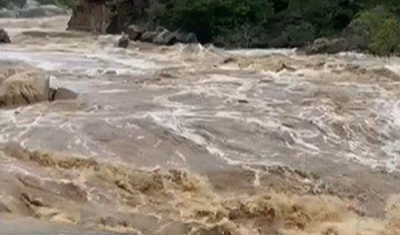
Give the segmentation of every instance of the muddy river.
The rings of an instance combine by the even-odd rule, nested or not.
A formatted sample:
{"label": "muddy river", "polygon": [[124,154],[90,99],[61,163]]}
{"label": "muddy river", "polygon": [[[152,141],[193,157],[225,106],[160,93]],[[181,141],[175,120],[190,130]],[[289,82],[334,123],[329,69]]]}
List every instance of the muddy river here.
{"label": "muddy river", "polygon": [[46,102],[0,110],[1,176],[1,202],[2,234],[187,234],[380,234],[395,235],[400,233],[400,58],[380,58],[354,53],[307,56],[298,54],[293,50],[223,50],[212,46],[178,45],[167,47],[134,42],[126,49],[114,47],[118,36],[98,35],[66,31],[67,17],[3,20],[0,24],[12,36],[13,44],[0,46],[0,73],[38,71],[50,77],[50,87],[65,88],[78,94],[75,99]]}

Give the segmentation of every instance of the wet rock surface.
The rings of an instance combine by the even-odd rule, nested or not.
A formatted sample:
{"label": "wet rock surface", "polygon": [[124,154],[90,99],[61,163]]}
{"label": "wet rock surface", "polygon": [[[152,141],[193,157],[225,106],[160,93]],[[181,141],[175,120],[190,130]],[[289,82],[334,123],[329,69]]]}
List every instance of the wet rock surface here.
{"label": "wet rock surface", "polygon": [[15,106],[31,104],[38,102],[45,101],[49,100],[50,96],[50,92],[49,77],[44,74],[33,72],[26,72],[24,73],[18,73],[6,78],[1,81],[1,90],[0,99],[1,107]]}
{"label": "wet rock surface", "polygon": [[129,45],[130,40],[128,35],[123,35],[118,39],[117,46],[123,48],[127,48]]}
{"label": "wet rock surface", "polygon": [[319,38],[309,45],[305,46],[305,47],[300,49],[299,51],[304,52],[309,55],[314,54],[335,54],[341,52],[343,52],[349,50],[349,45],[348,41],[344,38],[335,38],[331,39],[325,38]]}
{"label": "wet rock surface", "polygon": [[50,75],[39,70],[34,70],[20,71],[12,69],[6,70],[0,69],[1,76],[0,79],[0,108],[14,108],[20,106],[24,106],[46,101],[65,100],[76,99],[77,94],[65,88],[57,88],[55,89],[50,87]]}
{"label": "wet rock surface", "polygon": [[11,43],[11,40],[6,30],[5,30],[1,28],[0,29],[0,43]]}

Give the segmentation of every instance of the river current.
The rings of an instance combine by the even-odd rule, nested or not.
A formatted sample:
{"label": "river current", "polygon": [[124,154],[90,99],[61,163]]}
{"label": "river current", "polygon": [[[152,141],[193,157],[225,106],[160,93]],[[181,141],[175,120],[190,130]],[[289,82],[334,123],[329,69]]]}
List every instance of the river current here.
{"label": "river current", "polygon": [[65,31],[67,17],[38,19],[2,19],[0,23],[12,36],[13,44],[0,46],[0,72],[40,71],[50,77],[50,85],[55,88],[62,87],[77,93],[78,97],[72,100],[39,103],[0,111],[0,141],[3,151],[1,163],[2,201],[8,228],[13,228],[22,218],[36,217],[39,234],[56,234],[54,227],[47,228],[43,221],[54,221],[106,231],[142,234],[352,234],[368,231],[361,234],[393,234],[399,231],[399,210],[388,213],[388,205],[396,205],[400,191],[400,58],[379,58],[357,53],[305,56],[288,49],[264,50],[225,50],[211,46],[191,45],[157,46],[133,41],[127,50],[115,47],[118,36],[102,35]]}

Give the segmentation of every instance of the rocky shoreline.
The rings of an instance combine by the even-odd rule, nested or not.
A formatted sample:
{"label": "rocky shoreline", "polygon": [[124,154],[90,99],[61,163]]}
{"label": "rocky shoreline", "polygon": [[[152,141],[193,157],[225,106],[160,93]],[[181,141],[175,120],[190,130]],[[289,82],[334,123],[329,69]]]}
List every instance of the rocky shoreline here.
{"label": "rocky shoreline", "polygon": [[[191,43],[201,41],[196,39],[200,36],[192,32],[187,32],[175,29],[168,29],[164,27],[167,23],[160,22],[156,23],[149,19],[148,12],[155,9],[160,6],[160,1],[138,0],[134,1],[126,0],[97,0],[93,1],[83,0],[79,0],[77,6],[73,11],[71,19],[68,24],[68,29],[73,30],[80,30],[103,34],[119,34],[124,33],[128,35],[131,40],[147,42],[164,45],[172,45],[176,43]],[[309,54],[333,54],[346,51],[353,51],[371,53],[382,55],[397,55],[396,49],[391,46],[383,47],[374,51],[367,42],[368,34],[358,26],[366,23],[350,23],[344,31],[331,37],[322,37],[308,43],[289,43],[291,42],[274,43],[274,41],[285,40],[277,38],[272,38],[268,41],[259,45],[269,45],[269,47],[294,47],[299,48],[298,52]],[[375,11],[381,14],[379,8],[371,11],[373,15]]]}

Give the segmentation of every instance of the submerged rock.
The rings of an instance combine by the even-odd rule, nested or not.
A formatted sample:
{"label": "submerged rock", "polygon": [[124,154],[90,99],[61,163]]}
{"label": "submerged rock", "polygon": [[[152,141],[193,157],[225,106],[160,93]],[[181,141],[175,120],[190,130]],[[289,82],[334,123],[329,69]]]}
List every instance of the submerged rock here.
{"label": "submerged rock", "polygon": [[0,108],[9,108],[27,105],[45,101],[65,100],[74,99],[78,96],[76,93],[65,88],[59,88],[55,89],[50,87],[50,77],[46,73],[35,71],[29,71],[25,72],[11,72],[0,77]]}
{"label": "submerged rock", "polygon": [[0,28],[0,43],[11,43],[11,40],[8,34],[4,29]]}

